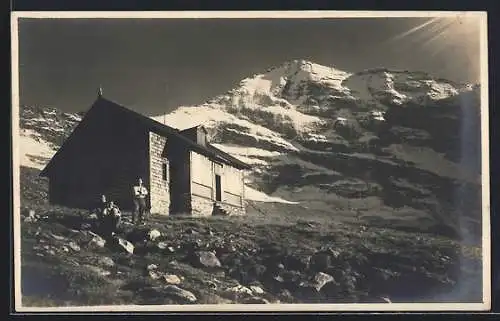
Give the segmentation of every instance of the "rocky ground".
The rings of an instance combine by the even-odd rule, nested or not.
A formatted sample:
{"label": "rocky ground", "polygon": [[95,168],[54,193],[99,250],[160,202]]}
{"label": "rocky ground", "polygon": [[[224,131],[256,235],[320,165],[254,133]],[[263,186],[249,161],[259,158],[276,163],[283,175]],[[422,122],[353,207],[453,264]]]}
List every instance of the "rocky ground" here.
{"label": "rocky ground", "polygon": [[84,211],[46,205],[43,200],[44,192],[42,187],[35,193],[35,186],[41,182],[31,178],[23,194],[21,215],[22,290],[24,306],[130,304],[148,304],[301,303],[407,302],[442,301],[481,302],[481,259],[477,251],[465,250],[458,241],[442,236],[319,219],[316,215],[305,221],[305,215],[281,219],[288,214],[276,206],[267,216],[252,210],[247,217],[219,217],[201,218],[152,216],[145,226],[135,227],[127,222],[128,213],[115,238],[106,240],[93,231],[93,219]]}

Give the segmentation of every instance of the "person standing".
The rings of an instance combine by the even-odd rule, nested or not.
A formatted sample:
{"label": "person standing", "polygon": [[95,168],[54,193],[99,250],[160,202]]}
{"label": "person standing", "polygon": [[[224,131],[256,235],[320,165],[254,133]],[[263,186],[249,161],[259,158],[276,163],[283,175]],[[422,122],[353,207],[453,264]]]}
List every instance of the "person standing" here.
{"label": "person standing", "polygon": [[134,210],[132,213],[132,224],[140,223],[144,218],[144,213],[146,209],[146,198],[148,194],[148,190],[146,188],[143,184],[142,178],[138,178],[138,184],[133,186],[133,194]]}

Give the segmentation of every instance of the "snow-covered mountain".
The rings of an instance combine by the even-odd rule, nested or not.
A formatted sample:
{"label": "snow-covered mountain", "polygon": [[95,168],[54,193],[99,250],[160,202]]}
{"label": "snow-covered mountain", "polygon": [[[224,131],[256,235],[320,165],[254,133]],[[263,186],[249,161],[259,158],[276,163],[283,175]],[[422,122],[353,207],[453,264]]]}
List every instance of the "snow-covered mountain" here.
{"label": "snow-covered mountain", "polygon": [[65,113],[56,109],[47,107],[31,106],[22,106],[19,112],[20,124],[19,147],[21,165],[38,169],[42,169],[80,121],[83,117],[83,113]]}
{"label": "snow-covered mountain", "polygon": [[[153,117],[158,121],[182,130],[199,124],[206,125],[215,146],[254,166],[252,172],[247,175],[248,197],[254,200],[289,203],[308,213],[345,213],[369,223],[397,224],[404,225],[408,222],[424,226],[462,230],[467,226],[477,230],[480,222],[480,162],[479,85],[459,84],[420,72],[396,71],[381,68],[352,73],[302,60],[295,60],[242,80],[237,87],[198,106],[182,106],[169,114]],[[37,149],[29,144],[38,138],[41,156],[45,157],[58,146],[63,136],[78,122],[80,115],[63,114],[54,110],[26,108],[21,112],[24,156]],[[457,219],[467,216],[468,222]]]}

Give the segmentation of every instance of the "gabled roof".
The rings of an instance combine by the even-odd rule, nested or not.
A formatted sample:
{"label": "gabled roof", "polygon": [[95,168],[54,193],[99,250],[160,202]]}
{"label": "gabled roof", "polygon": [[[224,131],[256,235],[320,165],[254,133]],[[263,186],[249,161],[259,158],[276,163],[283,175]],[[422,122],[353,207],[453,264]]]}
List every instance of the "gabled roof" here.
{"label": "gabled roof", "polygon": [[[117,103],[99,96],[93,105],[91,109],[96,108],[111,108],[113,112],[122,113],[128,117],[137,121],[142,126],[148,130],[164,136],[173,136],[183,143],[190,149],[207,157],[213,160],[225,163],[240,169],[251,169],[250,165],[249,165],[226,153],[212,146],[208,147],[203,146],[182,135],[181,131],[161,123],[134,111],[131,110]],[[64,143],[56,154],[47,165],[41,174],[45,175],[54,158],[56,158],[64,146]]]}

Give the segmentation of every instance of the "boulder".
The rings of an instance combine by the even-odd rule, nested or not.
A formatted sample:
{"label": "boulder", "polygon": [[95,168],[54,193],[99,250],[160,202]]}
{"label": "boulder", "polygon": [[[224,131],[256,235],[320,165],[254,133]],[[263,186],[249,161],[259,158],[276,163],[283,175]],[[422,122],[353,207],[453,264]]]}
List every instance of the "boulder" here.
{"label": "boulder", "polygon": [[149,271],[158,269],[158,266],[155,264],[150,264],[147,266],[147,270]]}
{"label": "boulder", "polygon": [[264,291],[261,287],[253,285],[248,288],[254,293],[259,294],[263,294],[264,292]]}
{"label": "boulder", "polygon": [[181,283],[181,279],[176,275],[172,274],[165,274],[163,277],[166,283],[173,285],[177,285]]}
{"label": "boulder", "polygon": [[228,292],[251,295],[253,294],[252,290],[246,287],[241,285],[238,285],[227,289]]}
{"label": "boulder", "polygon": [[72,241],[70,242],[69,242],[68,246],[74,251],[80,251],[80,249],[81,249],[79,245]]}
{"label": "boulder", "polygon": [[92,245],[97,247],[102,248],[105,246],[106,242],[103,238],[96,234],[91,232],[88,232],[94,237],[90,240],[89,245],[93,246]]}
{"label": "boulder", "polygon": [[153,229],[149,231],[148,234],[147,234],[150,241],[154,241],[161,236],[161,232],[155,229]]}
{"label": "boulder", "polygon": [[159,242],[157,245],[157,248],[161,250],[165,250],[168,246],[168,244],[167,243],[162,241],[163,242]]}
{"label": "boulder", "polygon": [[312,284],[318,290],[316,291],[320,291],[323,286],[330,282],[335,282],[334,278],[330,275],[322,272],[318,272],[314,277]]}
{"label": "boulder", "polygon": [[113,240],[115,244],[116,249],[120,251],[126,252],[130,254],[133,254],[134,252],[134,245],[130,242],[124,239],[118,237],[114,237]]}
{"label": "boulder", "polygon": [[157,280],[161,278],[161,274],[156,271],[152,270],[149,270],[148,273],[149,277],[153,279],[153,280]]}
{"label": "boulder", "polygon": [[214,253],[207,251],[199,251],[194,253],[196,254],[194,255],[195,259],[195,264],[202,267],[217,268],[221,267],[221,264],[219,260]]}
{"label": "boulder", "polygon": [[195,303],[197,300],[196,296],[191,292],[181,288],[175,285],[167,285],[164,289],[164,293],[170,296],[181,299],[181,300],[192,303]]}

